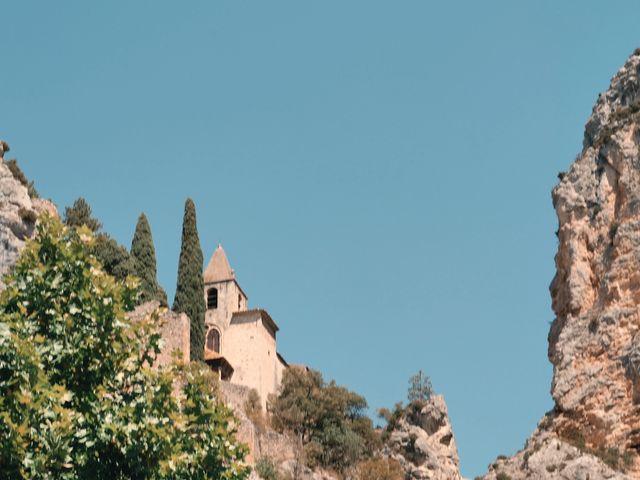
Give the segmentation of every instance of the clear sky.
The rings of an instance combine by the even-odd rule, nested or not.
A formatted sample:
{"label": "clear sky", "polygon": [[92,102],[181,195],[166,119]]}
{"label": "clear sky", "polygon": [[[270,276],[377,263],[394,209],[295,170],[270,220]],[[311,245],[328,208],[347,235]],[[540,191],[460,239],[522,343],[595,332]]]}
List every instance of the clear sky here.
{"label": "clear sky", "polygon": [[160,280],[172,298],[175,286],[184,199],[191,195],[197,206],[200,237],[206,260],[221,241],[252,306],[265,307],[281,327],[279,349],[290,362],[307,364],[366,396],[373,409],[405,399],[408,377],[421,368],[432,377],[435,389],[446,396],[465,476],[479,475],[498,454],[511,454],[521,447],[551,402],[551,368],[546,356],[546,336],[552,316],[548,287],[554,273],[556,219],[550,200],[550,189],[581,148],[583,126],[599,93],[637,45],[640,3],[573,1],[238,1],[0,1],[0,133],[43,196],[52,198],[61,208],[84,195],[109,233],[129,247],[137,215],[147,213],[155,238]]}

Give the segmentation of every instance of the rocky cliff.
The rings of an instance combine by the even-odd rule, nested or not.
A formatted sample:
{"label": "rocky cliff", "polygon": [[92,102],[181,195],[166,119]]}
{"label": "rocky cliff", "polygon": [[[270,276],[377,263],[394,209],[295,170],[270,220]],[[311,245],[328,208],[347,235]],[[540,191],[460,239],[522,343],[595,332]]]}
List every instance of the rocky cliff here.
{"label": "rocky cliff", "polygon": [[553,191],[552,196],[559,223],[556,262],[557,272],[550,287],[555,318],[550,330],[548,355],[555,369],[551,391],[556,406],[543,420],[523,451],[512,458],[497,461],[486,478],[494,478],[502,472],[512,478],[561,478],[565,479],[640,478],[640,279],[640,51],[636,51],[612,79],[609,89],[599,97],[586,125],[583,149],[567,172],[559,175],[560,181]]}
{"label": "rocky cliff", "polygon": [[447,406],[442,395],[436,395],[423,405],[408,407],[389,433],[383,453],[399,462],[405,474],[405,478],[419,480],[460,480],[458,451],[449,418]]}
{"label": "rocky cliff", "polygon": [[37,217],[42,211],[53,215],[57,215],[56,207],[49,201],[30,197],[26,186],[16,179],[4,160],[4,155],[9,149],[8,143],[0,140],[0,288],[4,287],[1,278],[16,262],[20,251],[26,240],[33,235]]}
{"label": "rocky cliff", "polygon": [[[399,475],[395,476],[387,472],[384,479],[403,480],[462,480],[459,470],[458,452],[445,401],[441,395],[435,395],[430,400],[420,404],[414,403],[398,411],[383,434],[384,446],[380,451],[374,452],[374,458],[383,459],[393,459],[399,467]],[[301,480],[337,480],[341,479],[362,480],[378,480],[374,478],[368,478],[356,466],[341,474],[316,467],[312,469],[307,466],[295,439],[287,435],[275,432],[265,422],[257,422],[245,414],[243,405],[248,395],[248,388],[222,382],[221,390],[226,402],[233,408],[239,421],[239,438],[251,448],[250,462],[254,462],[264,457],[274,461],[281,478]],[[254,470],[250,480],[259,480],[259,476]]]}

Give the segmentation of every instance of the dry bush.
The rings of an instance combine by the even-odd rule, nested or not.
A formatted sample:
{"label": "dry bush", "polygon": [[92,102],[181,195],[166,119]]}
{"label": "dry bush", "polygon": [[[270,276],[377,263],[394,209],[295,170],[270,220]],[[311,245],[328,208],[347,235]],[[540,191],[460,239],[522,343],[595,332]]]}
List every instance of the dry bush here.
{"label": "dry bush", "polygon": [[244,404],[244,412],[254,425],[259,433],[263,433],[266,427],[266,420],[262,410],[262,404],[260,396],[256,389],[251,389]]}
{"label": "dry bush", "polygon": [[404,480],[404,473],[399,462],[393,458],[383,457],[375,457],[358,464],[356,471],[356,476],[357,480]]}

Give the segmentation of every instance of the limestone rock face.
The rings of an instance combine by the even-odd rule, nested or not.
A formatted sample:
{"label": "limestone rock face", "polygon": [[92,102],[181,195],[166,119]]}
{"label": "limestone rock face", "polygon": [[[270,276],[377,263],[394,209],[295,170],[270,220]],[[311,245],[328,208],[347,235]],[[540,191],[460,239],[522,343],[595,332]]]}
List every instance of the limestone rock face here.
{"label": "limestone rock face", "polygon": [[406,474],[406,479],[427,480],[455,480],[460,479],[458,453],[449,418],[446,404],[442,395],[435,395],[423,407],[414,412],[409,406],[407,413],[400,418],[391,434],[384,453],[389,456],[399,461]]}
{"label": "limestone rock face", "polygon": [[556,407],[544,419],[523,450],[511,459],[497,462],[499,468],[492,467],[487,479],[504,467],[511,478],[640,478],[640,277],[640,52],[636,51],[612,79],[610,88],[600,96],[586,125],[583,149],[552,192],[553,203],[559,222],[558,236],[559,244],[555,259],[557,271],[550,288],[555,319],[550,329],[548,355],[555,369],[551,391]]}
{"label": "limestone rock face", "polygon": [[488,480],[494,480],[502,478],[507,478],[513,480],[519,479],[554,480],[629,480],[636,478],[615,470],[606,465],[597,455],[588,452],[583,448],[579,448],[561,439],[554,433],[541,430],[536,430],[524,449],[511,458],[498,458],[494,464],[489,467],[489,472],[483,479]]}
{"label": "limestone rock face", "polygon": [[14,178],[11,172],[4,162],[1,157],[2,151],[0,153],[0,289],[4,287],[1,277],[5,275],[15,265],[20,251],[26,240],[33,236],[37,217],[40,213],[47,212],[51,215],[57,216],[57,209],[51,202],[40,199],[31,199],[28,194],[27,188]]}

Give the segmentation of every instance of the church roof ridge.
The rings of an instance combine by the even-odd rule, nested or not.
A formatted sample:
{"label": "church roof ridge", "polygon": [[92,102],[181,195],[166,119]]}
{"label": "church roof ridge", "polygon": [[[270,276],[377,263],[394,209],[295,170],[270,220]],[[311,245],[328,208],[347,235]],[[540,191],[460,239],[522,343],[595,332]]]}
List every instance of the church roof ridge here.
{"label": "church roof ridge", "polygon": [[218,245],[211,258],[203,275],[204,283],[210,283],[231,280],[235,280],[235,273],[230,265],[225,252],[221,244]]}

